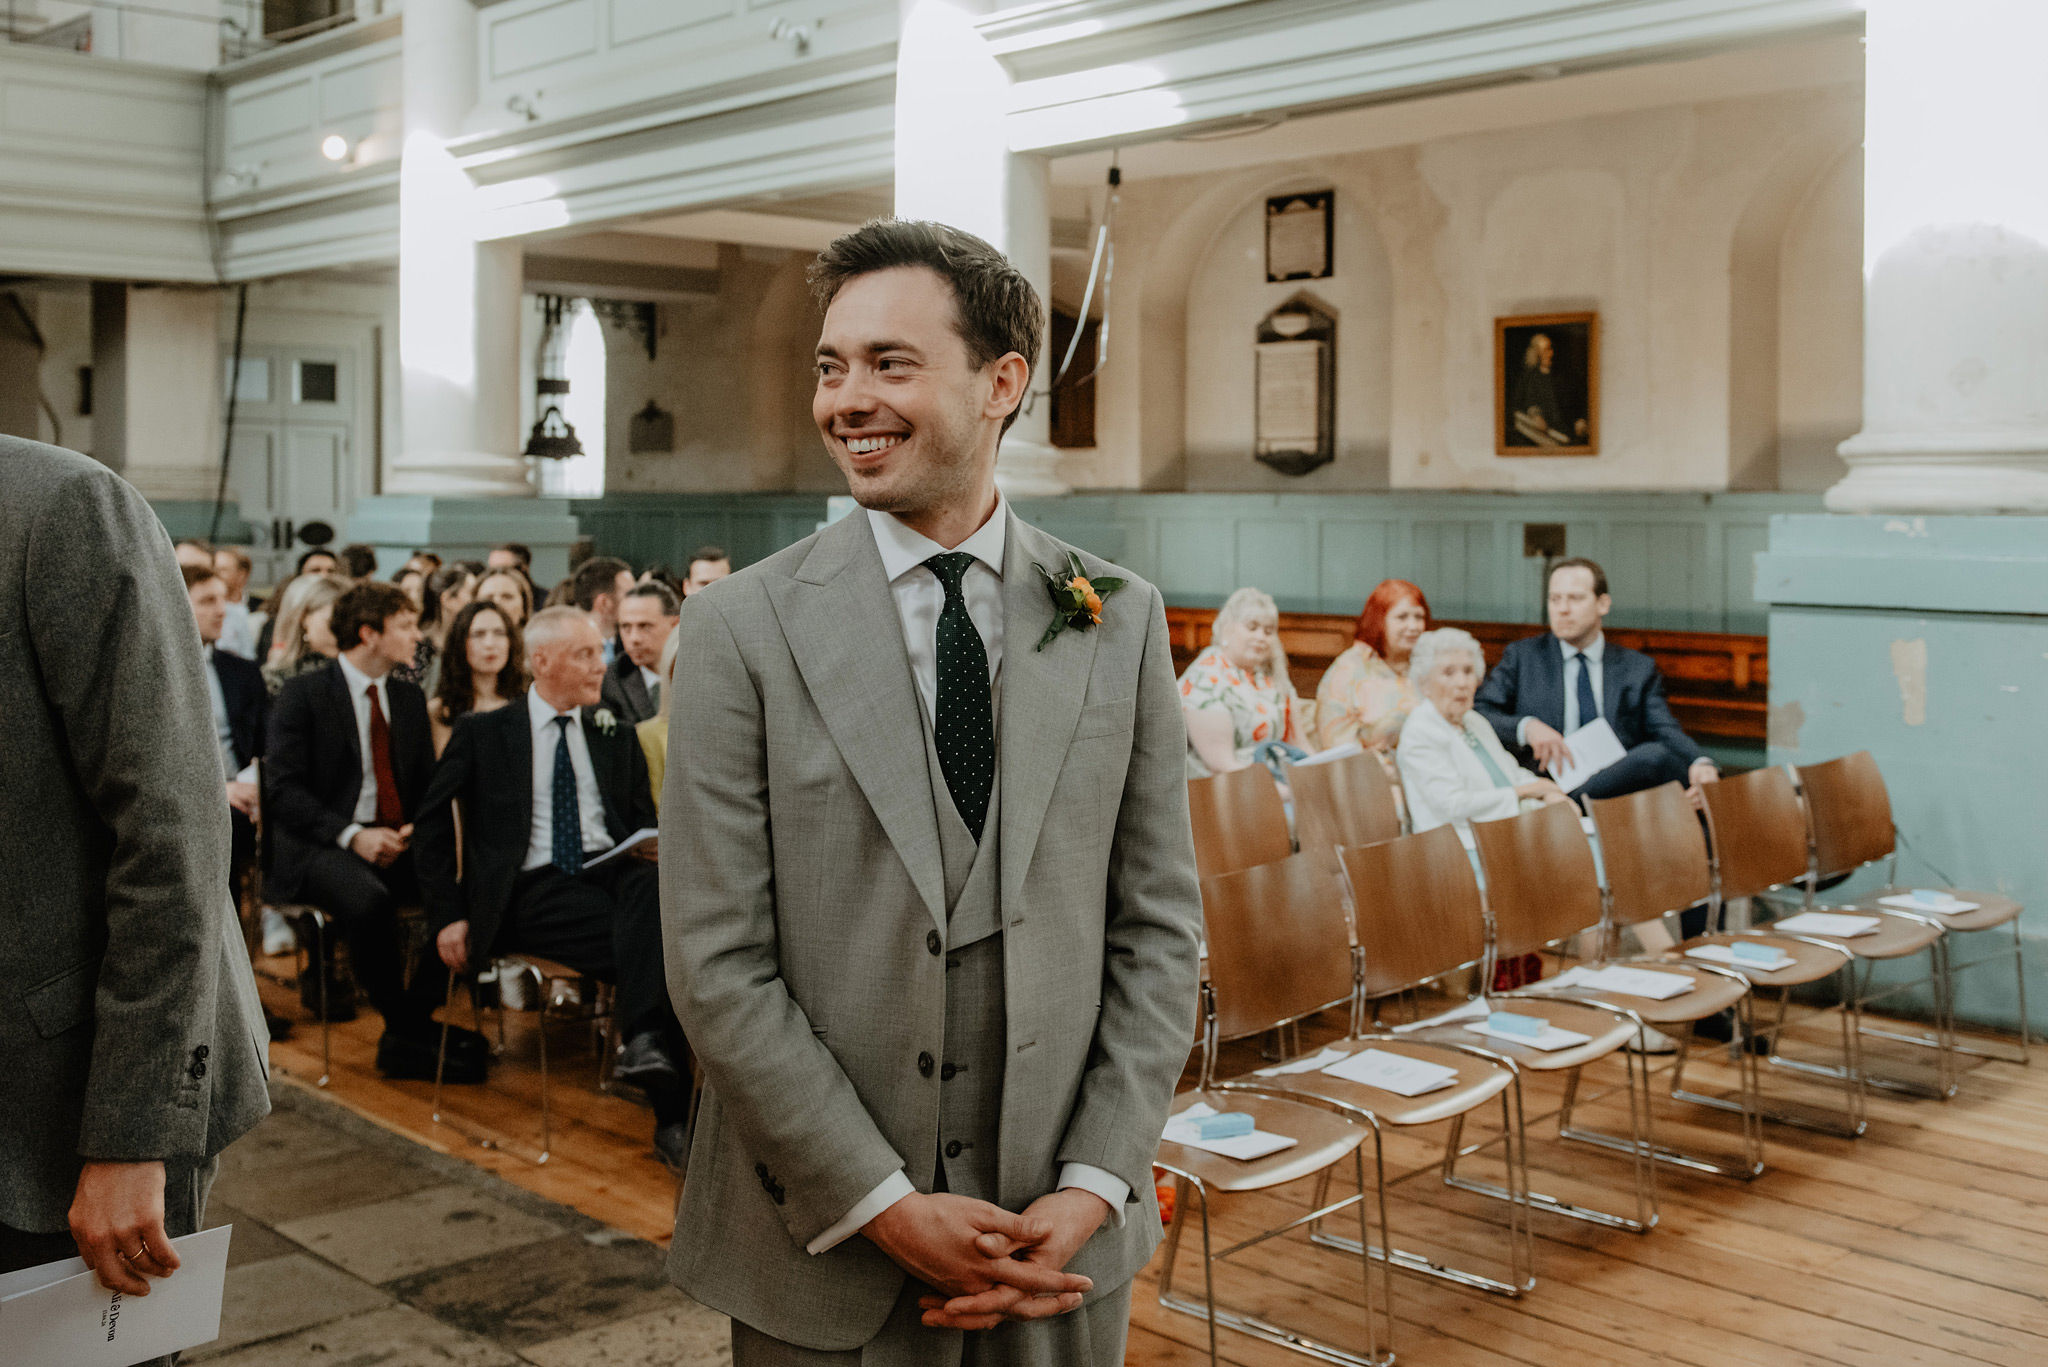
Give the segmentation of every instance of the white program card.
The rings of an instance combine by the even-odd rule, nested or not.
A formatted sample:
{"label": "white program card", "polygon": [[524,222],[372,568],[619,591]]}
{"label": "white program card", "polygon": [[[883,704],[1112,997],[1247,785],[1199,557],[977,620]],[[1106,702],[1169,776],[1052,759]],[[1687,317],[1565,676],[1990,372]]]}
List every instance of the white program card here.
{"label": "white program card", "polygon": [[606,862],[629,853],[650,841],[658,839],[659,831],[655,828],[641,828],[610,849],[586,859],[584,866],[585,870],[597,867]]}
{"label": "white program card", "polygon": [[1596,774],[1622,759],[1627,753],[1606,718],[1597,718],[1563,738],[1572,758],[1568,765],[1552,767],[1552,777],[1565,792],[1571,793]]}
{"label": "white program card", "polygon": [[140,1298],[106,1290],[80,1259],[69,1259],[10,1275],[0,1286],[0,1355],[9,1364],[62,1364],[66,1367],[125,1367],[210,1342],[218,1337],[231,1226],[223,1226],[172,1240],[182,1265],[169,1279],[149,1279],[150,1295]]}
{"label": "white program card", "polygon": [[1693,991],[1696,983],[1689,975],[1620,965],[1608,965],[1598,969],[1587,969],[1581,983],[1596,989],[1655,1000],[1667,1000]]}
{"label": "white program card", "polygon": [[1321,1070],[1346,1058],[1345,1051],[1334,1048],[1326,1048],[1312,1056],[1257,1070],[1254,1075],[1267,1077],[1311,1072]]}
{"label": "white program card", "polygon": [[1292,1138],[1258,1130],[1227,1138],[1203,1139],[1192,1122],[1203,1117],[1217,1115],[1218,1111],[1205,1103],[1197,1103],[1168,1120],[1162,1135],[1163,1140],[1243,1161],[1248,1161],[1293,1147],[1298,1141]]}
{"label": "white program card", "polygon": [[1883,922],[1877,917],[1818,912],[1804,912],[1772,923],[1770,929],[1790,934],[1807,934],[1843,938],[1850,938],[1876,932]]}
{"label": "white program card", "polygon": [[1395,1053],[1369,1048],[1356,1053],[1322,1070],[1332,1076],[1406,1097],[1413,1097],[1454,1085],[1458,1076],[1456,1069]]}
{"label": "white program card", "polygon": [[1546,1024],[1541,1033],[1533,1036],[1520,1035],[1513,1032],[1494,1029],[1488,1021],[1481,1020],[1464,1025],[1465,1029],[1474,1033],[1526,1046],[1542,1052],[1553,1052],[1588,1042],[1590,1036]]}
{"label": "white program card", "polygon": [[1980,909],[1979,903],[1958,899],[1947,893],[1931,893],[1926,890],[1916,890],[1909,894],[1887,896],[1878,899],[1880,905],[1910,912],[1929,912],[1947,915],[1953,915]]}
{"label": "white program card", "polygon": [[1763,961],[1739,959],[1727,944],[1709,944],[1686,951],[1686,956],[1710,962],[1765,971],[1774,971],[1790,966],[1796,961],[1779,950],[1776,960]]}

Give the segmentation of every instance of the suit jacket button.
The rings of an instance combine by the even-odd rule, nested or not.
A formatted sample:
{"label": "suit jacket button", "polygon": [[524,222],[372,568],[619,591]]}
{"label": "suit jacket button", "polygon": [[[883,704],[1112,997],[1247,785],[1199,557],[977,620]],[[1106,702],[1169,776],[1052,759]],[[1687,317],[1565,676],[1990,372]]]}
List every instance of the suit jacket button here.
{"label": "suit jacket button", "polygon": [[942,940],[936,929],[928,932],[926,939],[926,945],[929,953],[934,956],[940,955],[942,948]]}
{"label": "suit jacket button", "polygon": [[955,1065],[947,1063],[940,1068],[940,1078],[942,1082],[951,1081],[958,1071]]}
{"label": "suit jacket button", "polygon": [[191,1077],[196,1080],[203,1079],[207,1072],[207,1065],[202,1061],[194,1061],[189,1070]]}
{"label": "suit jacket button", "polygon": [[779,1206],[784,1204],[786,1195],[783,1187],[778,1183],[771,1187],[770,1194],[773,1202]]}
{"label": "suit jacket button", "polygon": [[935,1060],[929,1052],[921,1052],[917,1060],[917,1067],[921,1076],[930,1077],[934,1068]]}
{"label": "suit jacket button", "polygon": [[963,1149],[962,1141],[955,1140],[947,1143],[944,1150],[946,1158],[958,1158]]}
{"label": "suit jacket button", "polygon": [[204,1043],[195,1048],[194,1053],[194,1059],[203,1060],[210,1056],[210,1047]]}

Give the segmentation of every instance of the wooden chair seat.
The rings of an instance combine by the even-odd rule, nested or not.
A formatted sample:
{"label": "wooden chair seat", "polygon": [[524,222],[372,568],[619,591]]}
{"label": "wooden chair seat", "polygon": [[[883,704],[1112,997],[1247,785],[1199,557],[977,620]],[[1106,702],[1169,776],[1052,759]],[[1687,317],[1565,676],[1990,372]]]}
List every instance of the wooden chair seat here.
{"label": "wooden chair seat", "polygon": [[1797,986],[1818,981],[1839,970],[1847,959],[1846,949],[1839,953],[1828,947],[1840,942],[1831,941],[1825,946],[1787,936],[1714,933],[1692,938],[1674,947],[1665,958],[1679,961],[1688,950],[1707,945],[1726,945],[1741,941],[1775,946],[1795,961],[1785,968],[1769,971],[1738,963],[1718,964],[1736,972],[1754,984],[1774,988]]}
{"label": "wooden chair seat", "polygon": [[[1661,1000],[1608,991],[1573,989],[1555,999],[1596,1001],[1634,1013],[1650,1025],[1679,1024],[1699,1020],[1734,1006],[1747,992],[1745,985],[1720,974],[1689,965],[1657,961],[1654,971],[1683,973],[1695,983],[1692,991]],[[1514,994],[1541,1001],[1551,995],[1542,991],[1540,983]],[[1627,962],[1615,966],[1635,966]]]}
{"label": "wooden chair seat", "polygon": [[[1947,931],[1968,932],[1990,929],[2007,924],[2019,916],[2023,910],[2022,903],[1998,893],[1955,888],[1943,888],[1955,899],[1978,903],[1978,910],[1951,916],[1932,912],[1924,913]],[[1913,889],[1894,885],[1828,909],[1879,915],[1890,910],[1879,904],[1884,897],[1910,895]]]}
{"label": "wooden chair seat", "polygon": [[1217,1110],[1251,1114],[1259,1130],[1296,1139],[1295,1145],[1257,1160],[1238,1160],[1162,1139],[1157,1160],[1164,1166],[1193,1177],[1217,1192],[1245,1192],[1262,1190],[1315,1175],[1360,1147],[1368,1131],[1336,1114],[1301,1103],[1240,1092],[1193,1090],[1176,1095],[1170,1112],[1176,1115],[1201,1102]]}
{"label": "wooden chair seat", "polygon": [[[1484,1058],[1409,1039],[1367,1038],[1340,1041],[1330,1047],[1354,1053],[1375,1049],[1457,1069],[1458,1078],[1451,1086],[1413,1097],[1359,1084],[1321,1071],[1271,1076],[1249,1075],[1228,1086],[1256,1087],[1264,1093],[1281,1092],[1370,1112],[1382,1124],[1404,1127],[1435,1123],[1466,1113],[1505,1090],[1514,1077],[1509,1070]],[[1484,1046],[1492,1041],[1468,1033],[1468,1038],[1457,1042]]]}
{"label": "wooden chair seat", "polygon": [[1431,1037],[1471,1045],[1500,1056],[1529,1071],[1561,1071],[1582,1067],[1614,1053],[1635,1036],[1635,1024],[1606,1011],[1560,999],[1538,1000],[1497,995],[1490,1000],[1494,1011],[1544,1018],[1551,1026],[1588,1036],[1586,1043],[1548,1052],[1491,1035],[1481,1035],[1466,1029],[1463,1024],[1453,1024],[1423,1033]]}
{"label": "wooden chair seat", "polygon": [[1839,944],[1854,957],[1865,959],[1892,959],[1923,953],[1944,934],[1942,926],[1927,923],[1911,916],[1901,915],[1874,908],[1858,907],[1855,914],[1878,918],[1882,924],[1874,931],[1860,936],[1840,937],[1804,931],[1794,933]]}

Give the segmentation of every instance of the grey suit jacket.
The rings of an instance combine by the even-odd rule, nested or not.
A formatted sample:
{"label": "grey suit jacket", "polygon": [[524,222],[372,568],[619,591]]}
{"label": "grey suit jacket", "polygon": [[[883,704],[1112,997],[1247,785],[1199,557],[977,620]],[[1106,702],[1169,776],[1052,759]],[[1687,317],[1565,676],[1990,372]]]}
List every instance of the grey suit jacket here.
{"label": "grey suit jacket", "polygon": [[0,1223],[45,1233],[63,1229],[82,1159],[200,1161],[248,1130],[269,1108],[262,1018],[248,959],[229,905],[229,819],[199,640],[168,537],[144,498],[102,464],[68,451],[0,436],[0,713],[7,735],[0,747],[0,1055],[9,1060],[0,1103]]}
{"label": "grey suit jacket", "polygon": [[[897,1297],[905,1274],[858,1235],[816,1257],[804,1249],[899,1166],[921,1191],[933,1189],[940,1082],[917,1067],[921,1051],[944,1057],[946,911],[938,829],[915,688],[897,615],[867,518],[854,514],[685,602],[662,816],[663,918],[670,994],[708,1079],[668,1269],[698,1299],[788,1343],[846,1351],[875,1336]],[[1161,1236],[1150,1169],[1175,1083],[1193,1043],[1200,911],[1182,767],[1185,737],[1160,595],[1137,578],[1108,600],[1103,624],[1033,649],[1053,612],[1038,564],[1063,565],[1068,547],[1012,517],[1002,578],[1006,637],[1000,709],[1000,896],[1005,925],[1006,1066],[998,1126],[1000,1203],[1015,1211],[1054,1188],[1062,1163],[1083,1162],[1117,1174],[1133,1190],[1121,1227],[1108,1221],[1070,1265],[1110,1292],[1142,1267]],[[1126,573],[1084,554],[1090,575]]]}

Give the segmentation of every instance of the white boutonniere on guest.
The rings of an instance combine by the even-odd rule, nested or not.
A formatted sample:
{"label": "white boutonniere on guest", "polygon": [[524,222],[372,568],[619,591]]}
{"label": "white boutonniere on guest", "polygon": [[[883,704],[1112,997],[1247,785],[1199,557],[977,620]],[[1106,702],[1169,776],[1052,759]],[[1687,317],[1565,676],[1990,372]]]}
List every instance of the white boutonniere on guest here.
{"label": "white boutonniere on guest", "polygon": [[1055,571],[1034,563],[1032,567],[1045,577],[1055,609],[1055,616],[1034,649],[1041,651],[1066,628],[1084,630],[1102,623],[1103,600],[1124,586],[1125,580],[1113,577],[1090,579],[1077,555],[1069,551],[1070,569]]}
{"label": "white boutonniere on guest", "polygon": [[607,708],[600,707],[593,712],[592,716],[593,720],[602,734],[608,737],[613,734],[617,727],[617,721],[615,715]]}

